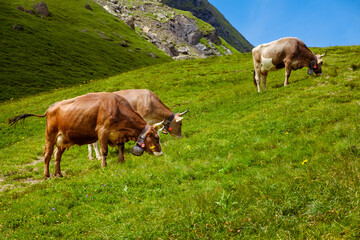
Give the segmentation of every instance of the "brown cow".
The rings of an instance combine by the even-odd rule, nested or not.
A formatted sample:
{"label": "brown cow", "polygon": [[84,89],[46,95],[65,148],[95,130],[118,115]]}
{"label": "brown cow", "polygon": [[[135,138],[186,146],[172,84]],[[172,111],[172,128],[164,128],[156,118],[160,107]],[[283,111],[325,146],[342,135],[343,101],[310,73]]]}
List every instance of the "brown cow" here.
{"label": "brown cow", "polygon": [[260,85],[260,78],[261,78],[264,90],[266,87],[266,78],[269,71],[278,70],[285,67],[285,79],[284,86],[288,86],[288,81],[291,71],[307,67],[309,68],[308,73],[311,76],[314,72],[318,75],[322,75],[321,65],[322,67],[322,57],[326,55],[316,55],[299,39],[291,37],[286,37],[275,41],[257,46],[252,51],[254,67],[254,83],[260,93],[261,90]]}
{"label": "brown cow", "polygon": [[[174,136],[181,137],[181,132],[182,122],[183,116],[188,110],[182,113],[173,113],[159,98],[156,94],[151,91],[147,89],[129,89],[115,92],[118,95],[124,97],[137,112],[151,125],[159,122],[165,119],[163,133],[169,133]],[[89,153],[88,155],[89,159],[93,160],[92,151],[92,147],[94,148],[97,159],[102,159],[98,148],[98,144],[95,143],[88,145],[88,149]]]}
{"label": "brown cow", "polygon": [[156,125],[152,127],[134,110],[124,98],[112,93],[91,93],[85,95],[55,103],[47,109],[44,115],[26,114],[9,119],[9,124],[13,125],[19,120],[30,116],[43,117],[47,117],[46,128],[46,140],[44,152],[44,162],[45,166],[44,173],[44,179],[50,177],[49,168],[49,164],[55,145],[57,146],[57,150],[54,155],[55,161],[55,176],[62,176],[60,168],[61,157],[64,151],[73,145],[80,145],[89,144],[99,140],[102,154],[102,167],[107,166],[106,159],[108,151],[108,145],[113,146],[118,146],[119,150],[119,156],[118,161],[123,163],[124,159],[123,153],[124,143],[133,140],[138,144],[133,149],[133,154],[137,155],[141,155],[143,151],[157,156],[162,154],[159,138],[157,131],[161,127],[162,123]]}

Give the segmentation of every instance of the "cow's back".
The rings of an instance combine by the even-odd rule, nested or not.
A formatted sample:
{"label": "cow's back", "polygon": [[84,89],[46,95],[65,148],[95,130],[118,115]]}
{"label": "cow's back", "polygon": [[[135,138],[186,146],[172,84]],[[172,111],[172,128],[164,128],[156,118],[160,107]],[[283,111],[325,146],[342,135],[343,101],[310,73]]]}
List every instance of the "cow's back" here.
{"label": "cow's back", "polygon": [[47,114],[47,130],[50,133],[58,132],[57,135],[63,135],[67,142],[80,145],[92,143],[98,139],[98,132],[100,128],[105,128],[109,131],[115,131],[122,128],[127,122],[133,122],[141,117],[136,113],[125,99],[113,93],[92,93],[56,103],[48,109]]}
{"label": "cow's back", "polygon": [[307,48],[306,46],[300,39],[292,37],[286,37],[271,42],[259,45],[253,49],[253,54],[258,54],[264,58],[283,59],[285,56],[290,55],[296,55],[299,51],[300,49]]}
{"label": "cow's back", "polygon": [[170,111],[162,102],[156,94],[151,91],[147,89],[129,89],[125,90],[121,90],[114,93],[125,98],[134,109],[137,112],[150,124],[152,124],[156,122],[158,118],[154,118],[154,113],[160,109],[165,109]]}

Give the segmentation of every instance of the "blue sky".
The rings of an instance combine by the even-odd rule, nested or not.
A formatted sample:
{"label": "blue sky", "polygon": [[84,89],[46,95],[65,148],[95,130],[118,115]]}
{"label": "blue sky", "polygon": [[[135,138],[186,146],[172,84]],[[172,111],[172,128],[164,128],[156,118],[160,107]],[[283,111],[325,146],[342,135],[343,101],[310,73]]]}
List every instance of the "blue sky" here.
{"label": "blue sky", "polygon": [[258,0],[249,0],[245,1],[239,0],[208,0],[211,4],[215,6],[236,29],[254,46],[288,36],[297,37],[304,41],[307,46],[312,47],[343,46],[346,45],[360,45],[360,0]]}

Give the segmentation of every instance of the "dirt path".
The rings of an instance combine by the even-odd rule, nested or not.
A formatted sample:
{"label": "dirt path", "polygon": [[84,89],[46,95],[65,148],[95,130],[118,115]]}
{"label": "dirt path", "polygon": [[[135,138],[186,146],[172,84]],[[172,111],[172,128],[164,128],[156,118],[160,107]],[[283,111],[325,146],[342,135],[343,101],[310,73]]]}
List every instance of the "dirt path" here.
{"label": "dirt path", "polygon": [[[10,183],[3,183],[6,182],[6,178],[2,177],[0,177],[0,192],[3,192],[10,189],[21,188],[27,187],[28,186],[33,185],[42,181],[42,179],[33,179],[32,177],[15,180]],[[41,162],[43,162],[43,157],[37,157],[37,159],[30,163],[21,165],[17,165],[19,166],[19,172],[26,172],[30,171],[26,168],[30,166],[35,166]],[[36,171],[40,168],[37,167],[30,170],[32,172]],[[21,185],[24,184],[25,186]]]}

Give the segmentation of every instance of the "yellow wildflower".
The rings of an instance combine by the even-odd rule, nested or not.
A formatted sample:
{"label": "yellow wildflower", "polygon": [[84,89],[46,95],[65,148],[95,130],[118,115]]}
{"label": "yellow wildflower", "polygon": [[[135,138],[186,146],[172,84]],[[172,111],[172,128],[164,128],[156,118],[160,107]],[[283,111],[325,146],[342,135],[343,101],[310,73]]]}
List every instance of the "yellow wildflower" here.
{"label": "yellow wildflower", "polygon": [[305,159],[302,163],[302,165],[306,164],[308,161],[308,159]]}

